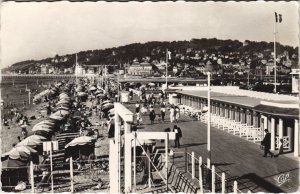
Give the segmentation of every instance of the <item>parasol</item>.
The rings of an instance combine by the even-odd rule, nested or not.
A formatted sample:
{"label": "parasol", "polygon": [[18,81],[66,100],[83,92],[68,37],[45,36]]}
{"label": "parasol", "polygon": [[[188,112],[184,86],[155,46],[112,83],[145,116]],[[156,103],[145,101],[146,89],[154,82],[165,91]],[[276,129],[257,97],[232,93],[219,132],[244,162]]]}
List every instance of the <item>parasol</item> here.
{"label": "parasol", "polygon": [[151,86],[155,86],[155,83],[150,83],[147,85]]}

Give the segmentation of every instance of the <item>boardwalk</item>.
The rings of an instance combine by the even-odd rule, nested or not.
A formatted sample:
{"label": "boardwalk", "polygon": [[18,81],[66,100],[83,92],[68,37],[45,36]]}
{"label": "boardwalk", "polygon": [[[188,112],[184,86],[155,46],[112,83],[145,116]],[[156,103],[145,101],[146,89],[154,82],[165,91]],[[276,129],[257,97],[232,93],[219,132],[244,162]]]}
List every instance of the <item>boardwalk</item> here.
{"label": "boardwalk", "polygon": [[[239,188],[243,191],[249,190],[252,192],[274,192],[278,193],[283,192],[294,192],[298,190],[299,178],[299,164],[297,160],[289,158],[285,156],[281,156],[277,158],[263,158],[263,150],[260,150],[259,145],[240,138],[216,128],[212,127],[211,130],[212,164],[216,165],[217,171],[222,171],[226,173],[227,178],[231,178],[238,179],[239,183]],[[197,157],[202,156],[206,162],[207,154],[207,138],[206,124],[197,121],[193,121],[185,116],[177,125],[182,129],[183,137],[181,140],[182,147],[179,149],[172,148],[176,151],[182,152],[186,149],[190,152],[194,151]],[[141,131],[163,131],[165,128],[169,127],[173,128],[174,124],[169,122],[167,113],[167,123],[159,123],[156,120],[155,124],[150,125],[149,116],[143,116],[143,124],[140,128]],[[289,174],[289,179],[283,183],[277,180],[280,174]],[[127,106],[134,112],[134,105],[131,104]],[[155,113],[159,113],[157,108]],[[173,146],[174,142],[171,142],[171,146]]]}

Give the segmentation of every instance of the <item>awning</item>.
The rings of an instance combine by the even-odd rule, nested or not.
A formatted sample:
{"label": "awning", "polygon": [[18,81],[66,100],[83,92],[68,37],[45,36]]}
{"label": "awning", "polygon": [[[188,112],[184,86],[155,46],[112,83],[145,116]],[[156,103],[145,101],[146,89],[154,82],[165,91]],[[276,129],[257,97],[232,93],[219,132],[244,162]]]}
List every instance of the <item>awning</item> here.
{"label": "awning", "polygon": [[293,108],[282,108],[270,106],[262,105],[258,105],[254,107],[253,110],[258,112],[267,114],[277,116],[288,118],[298,118],[299,114],[299,109]]}

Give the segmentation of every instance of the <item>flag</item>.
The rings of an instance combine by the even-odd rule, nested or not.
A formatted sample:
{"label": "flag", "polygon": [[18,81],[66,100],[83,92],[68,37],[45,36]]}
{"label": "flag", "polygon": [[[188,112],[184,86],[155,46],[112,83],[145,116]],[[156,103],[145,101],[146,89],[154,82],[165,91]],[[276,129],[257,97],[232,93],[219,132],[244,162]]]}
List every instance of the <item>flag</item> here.
{"label": "flag", "polygon": [[275,22],[277,23],[281,23],[282,21],[282,14],[277,14],[277,12],[275,12]]}
{"label": "flag", "polygon": [[279,23],[283,22],[282,21],[282,14],[279,14]]}

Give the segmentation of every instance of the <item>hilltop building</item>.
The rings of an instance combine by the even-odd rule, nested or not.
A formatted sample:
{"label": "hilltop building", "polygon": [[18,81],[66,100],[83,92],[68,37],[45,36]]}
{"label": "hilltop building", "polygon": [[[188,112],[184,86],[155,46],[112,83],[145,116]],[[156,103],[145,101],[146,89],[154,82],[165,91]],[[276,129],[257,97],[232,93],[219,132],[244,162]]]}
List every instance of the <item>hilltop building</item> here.
{"label": "hilltop building", "polygon": [[151,75],[153,73],[152,66],[150,63],[145,62],[141,63],[135,62],[128,68],[128,74],[131,75],[141,75],[139,76]]}

